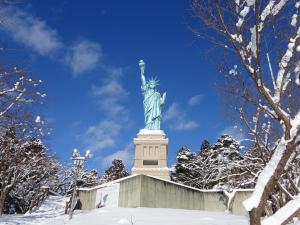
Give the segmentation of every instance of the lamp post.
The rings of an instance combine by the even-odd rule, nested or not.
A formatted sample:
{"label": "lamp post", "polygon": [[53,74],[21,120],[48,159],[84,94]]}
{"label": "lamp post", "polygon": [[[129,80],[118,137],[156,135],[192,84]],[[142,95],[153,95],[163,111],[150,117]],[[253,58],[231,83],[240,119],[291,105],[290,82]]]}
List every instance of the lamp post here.
{"label": "lamp post", "polygon": [[227,185],[227,189],[229,192],[229,169],[228,171],[229,167],[228,168],[229,161],[228,156],[224,156],[223,153],[222,153],[218,154],[218,155],[217,159],[222,162],[225,163],[226,170],[227,182],[226,187]]}
{"label": "lamp post", "polygon": [[76,195],[76,190],[78,174],[81,169],[82,169],[84,162],[86,159],[91,157],[91,153],[90,150],[87,150],[84,156],[80,156],[80,153],[78,149],[74,149],[72,153],[72,157],[71,159],[73,160],[75,169],[74,180],[74,184],[72,196],[71,202],[69,215],[69,219],[72,219],[73,213],[73,211],[76,205],[77,201],[75,201]]}

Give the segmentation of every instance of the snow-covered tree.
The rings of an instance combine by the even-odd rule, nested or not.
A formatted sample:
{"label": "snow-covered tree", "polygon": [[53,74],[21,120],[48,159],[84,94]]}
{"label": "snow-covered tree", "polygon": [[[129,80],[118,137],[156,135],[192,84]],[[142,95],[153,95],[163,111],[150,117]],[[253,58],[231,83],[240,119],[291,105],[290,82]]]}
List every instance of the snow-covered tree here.
{"label": "snow-covered tree", "polygon": [[[47,95],[40,90],[41,80],[33,79],[27,65],[21,62],[25,62],[24,58],[18,59],[19,55],[10,53],[17,53],[11,49],[7,49],[3,44],[0,47],[0,214],[2,214],[5,202],[11,199],[27,198],[32,191],[35,190],[55,172],[53,169],[56,163],[54,159],[46,155],[47,149],[40,141],[47,133],[43,118],[39,114],[38,106],[44,104],[44,99]],[[12,1],[1,1],[0,6],[5,7],[15,3]],[[0,29],[4,24],[8,22],[6,15],[2,14]],[[16,60],[21,63],[15,64]]]}
{"label": "snow-covered tree", "polygon": [[171,178],[173,181],[185,184],[189,183],[190,180],[195,178],[198,174],[197,175],[198,171],[191,168],[196,159],[196,154],[190,150],[187,146],[183,146],[178,152],[176,158],[176,163],[172,170],[171,174]]}
{"label": "snow-covered tree", "polygon": [[77,186],[84,187],[92,187],[100,184],[103,183],[103,180],[99,174],[97,170],[93,169],[91,170],[85,170],[81,172],[78,180],[77,181]]}
{"label": "snow-covered tree", "polygon": [[[71,165],[67,165],[67,166],[60,163],[58,171],[56,175],[51,181],[49,185],[52,190],[62,195],[69,195],[72,193],[74,186],[74,182],[75,168]],[[77,181],[76,186],[79,187],[91,187],[99,185],[105,182],[105,178],[101,177],[97,170],[93,169],[92,170],[88,170],[84,168],[81,168],[77,173]]]}
{"label": "snow-covered tree", "polygon": [[0,137],[0,214],[4,211],[5,205],[10,202],[14,202],[20,212],[25,212],[29,205],[31,200],[37,195],[39,188],[55,175],[57,169],[55,166],[54,159],[46,155],[47,149],[44,145],[41,144],[39,140],[33,139],[24,143],[22,139],[19,139],[15,129],[13,128],[7,130],[5,134]]}
{"label": "snow-covered tree", "polygon": [[236,188],[239,186],[235,183],[235,177],[240,177],[240,163],[243,159],[239,151],[239,143],[234,139],[228,135],[223,135],[217,140],[216,144],[212,145],[208,148],[204,149],[200,152],[198,160],[202,167],[202,176],[200,183],[202,184],[202,188],[210,189],[219,187]]}
{"label": "snow-covered tree", "polygon": [[[266,152],[271,156],[258,178],[252,197],[243,203],[249,212],[251,225],[270,224],[274,225],[286,223],[300,212],[300,196],[299,186],[294,186],[294,194],[287,191],[289,199],[282,204],[272,216],[262,219],[271,196],[278,193],[280,185],[284,183],[284,177],[288,168],[292,166],[291,161],[297,157],[300,139],[300,108],[299,104],[300,88],[300,28],[298,18],[300,6],[299,0],[266,0],[238,0],[226,1],[192,0],[193,15],[202,26],[191,28],[197,36],[210,42],[212,47],[216,50],[215,58],[218,62],[218,68],[225,76],[224,84],[227,84],[227,90],[233,96],[237,97],[234,103],[248,131],[260,153]],[[277,135],[268,135],[275,130]]]}
{"label": "snow-covered tree", "polygon": [[201,144],[199,153],[201,153],[201,152],[206,150],[210,148],[211,146],[208,140],[205,139]]}
{"label": "snow-covered tree", "polygon": [[33,139],[26,143],[22,146],[22,150],[25,155],[22,162],[27,164],[26,170],[28,171],[28,175],[20,177],[20,180],[17,180],[16,183],[10,192],[8,198],[9,196],[10,201],[8,201],[8,204],[13,203],[15,204],[18,212],[24,213],[28,210],[31,201],[37,198],[41,187],[49,184],[55,176],[58,171],[59,167],[58,168],[59,162],[54,158],[46,155],[48,149],[37,139]]}
{"label": "snow-covered tree", "polygon": [[262,164],[258,163],[254,155],[254,151],[251,149],[244,154],[240,153],[240,147],[239,142],[234,139],[230,136],[225,134],[220,137],[215,144],[211,145],[207,140],[203,141],[199,153],[197,154],[191,151],[187,147],[183,147],[178,153],[177,156],[176,163],[171,174],[171,179],[174,181],[202,189],[224,189],[228,191],[232,190],[234,188],[249,188],[254,187],[255,181],[256,183],[257,174],[263,168]]}
{"label": "snow-covered tree", "polygon": [[115,180],[128,176],[129,174],[125,169],[125,167],[122,161],[123,160],[115,159],[112,162],[112,166],[111,166],[105,170],[105,174],[103,176],[103,180],[104,178],[107,182]]}
{"label": "snow-covered tree", "polygon": [[43,128],[45,128],[43,119],[37,112],[38,107],[44,103],[45,94],[40,90],[41,80],[35,80],[30,76],[30,72],[16,65],[5,62],[0,59],[0,128],[0,132],[2,128],[4,131],[10,127],[14,127],[18,133],[23,138],[29,138],[33,137],[37,138],[41,138],[46,135],[46,134]]}
{"label": "snow-covered tree", "polygon": [[16,67],[8,67],[0,66],[0,134],[1,138],[0,161],[0,171],[1,175],[0,182],[0,214],[2,213],[5,200],[11,192],[22,179],[29,181],[28,177],[34,177],[32,173],[28,170],[39,161],[34,161],[35,158],[28,155],[36,156],[37,152],[33,148],[29,151],[26,150],[26,144],[37,138],[39,139],[45,137],[44,123],[40,116],[35,114],[37,105],[41,103],[41,99],[46,96],[37,89],[41,81],[35,81],[32,79],[25,76],[24,71]]}

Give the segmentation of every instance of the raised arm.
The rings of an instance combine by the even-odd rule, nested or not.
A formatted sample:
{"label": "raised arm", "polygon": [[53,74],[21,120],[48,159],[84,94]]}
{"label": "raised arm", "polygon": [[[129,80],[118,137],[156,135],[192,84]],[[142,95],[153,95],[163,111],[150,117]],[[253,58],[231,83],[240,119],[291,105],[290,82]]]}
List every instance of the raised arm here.
{"label": "raised arm", "polygon": [[164,105],[166,97],[166,91],[161,98],[160,101],[161,105]]}
{"label": "raised arm", "polygon": [[145,68],[145,64],[143,60],[140,60],[139,63],[140,68],[141,72],[141,76],[142,86],[143,88],[146,84],[146,79],[144,73]]}

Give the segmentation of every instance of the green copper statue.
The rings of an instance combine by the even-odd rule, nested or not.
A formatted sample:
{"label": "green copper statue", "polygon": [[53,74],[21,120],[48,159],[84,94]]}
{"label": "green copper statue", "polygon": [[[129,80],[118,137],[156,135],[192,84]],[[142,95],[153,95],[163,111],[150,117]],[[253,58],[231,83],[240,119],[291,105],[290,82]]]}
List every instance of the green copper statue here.
{"label": "green copper statue", "polygon": [[160,130],[160,125],[162,117],[162,108],[165,102],[166,97],[166,93],[164,93],[162,97],[161,97],[160,93],[156,91],[156,86],[158,85],[158,81],[157,80],[152,78],[147,81],[146,80],[144,73],[145,69],[145,64],[143,60],[139,60],[139,65],[141,72],[141,78],[142,84],[141,88],[144,99],[143,103],[144,105],[145,129],[148,130]]}

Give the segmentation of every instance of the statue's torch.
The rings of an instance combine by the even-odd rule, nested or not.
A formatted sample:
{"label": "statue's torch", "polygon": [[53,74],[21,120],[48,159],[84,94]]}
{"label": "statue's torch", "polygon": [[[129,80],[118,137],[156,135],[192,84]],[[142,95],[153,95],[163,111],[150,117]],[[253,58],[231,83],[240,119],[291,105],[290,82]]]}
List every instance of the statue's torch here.
{"label": "statue's torch", "polygon": [[145,65],[144,61],[142,59],[139,61],[139,65],[141,72],[141,74],[144,75]]}

